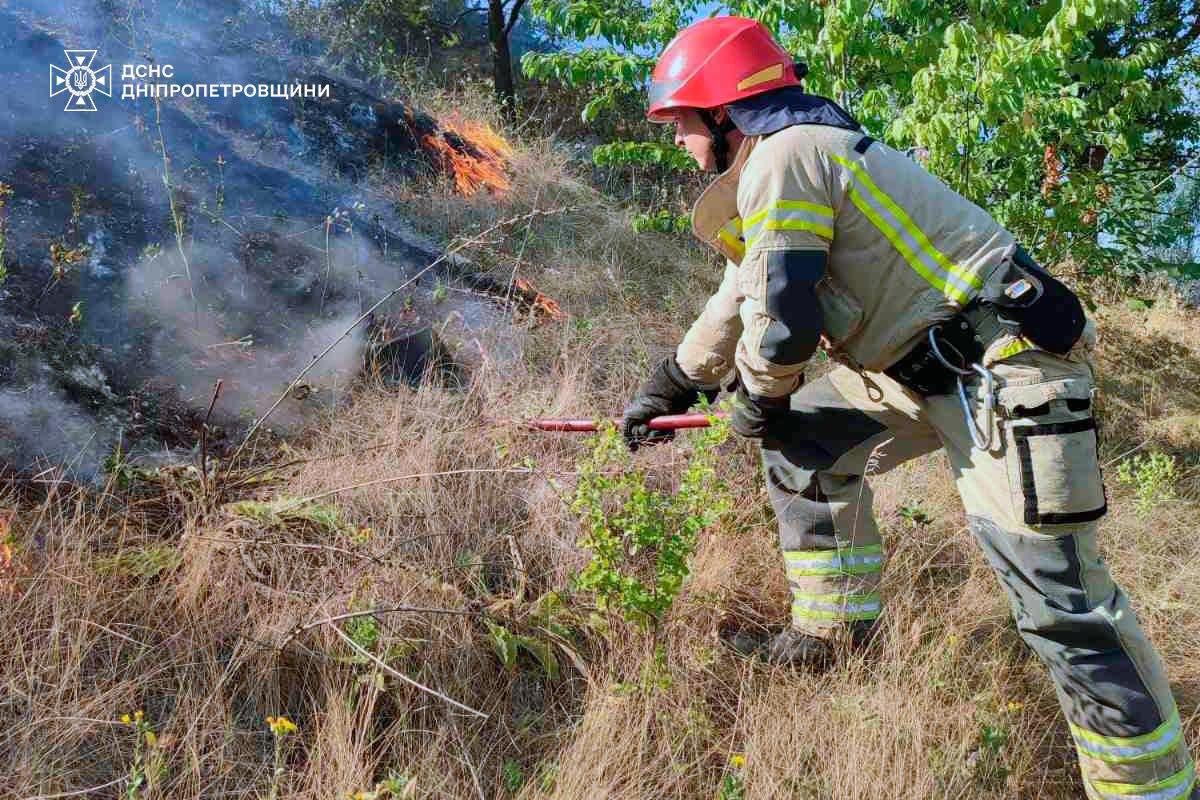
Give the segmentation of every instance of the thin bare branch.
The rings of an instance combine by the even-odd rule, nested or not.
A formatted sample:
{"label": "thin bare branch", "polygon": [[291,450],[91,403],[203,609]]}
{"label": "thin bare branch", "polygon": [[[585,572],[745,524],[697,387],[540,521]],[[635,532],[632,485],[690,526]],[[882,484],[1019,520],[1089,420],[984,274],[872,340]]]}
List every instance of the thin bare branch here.
{"label": "thin bare branch", "polygon": [[395,605],[375,608],[367,610],[343,613],[305,624],[296,626],[288,635],[280,645],[278,649],[283,649],[302,633],[310,629],[348,619],[390,613],[427,613],[472,616],[479,616],[483,612],[465,609],[453,609],[404,605]]}
{"label": "thin bare branch", "polygon": [[443,253],[402,283],[387,293],[357,318],[322,351],[311,360],[294,378],[264,414],[255,421],[227,464],[227,470],[231,470],[248,444],[266,421],[299,384],[305,376],[360,324],[372,316],[377,310],[394,297],[417,281],[421,277],[466,248],[484,241],[493,233],[510,225],[534,218],[568,212],[575,209],[565,208],[550,210],[535,209],[525,214],[502,220],[477,234],[447,248]]}
{"label": "thin bare branch", "polygon": [[208,469],[208,439],[209,425],[213,411],[218,400],[224,382],[219,378],[215,383],[211,400],[201,427],[200,446],[200,467],[202,490],[206,499],[210,493]]}
{"label": "thin bare branch", "polygon": [[207,537],[193,534],[192,539],[217,543],[239,544],[264,547],[281,547],[332,552],[372,562],[380,566],[385,566],[385,562],[373,555],[366,553],[359,553],[332,545],[295,542],[285,542],[257,539],[250,539],[219,537]]}
{"label": "thin bare branch", "polygon": [[441,692],[425,685],[394,669],[362,647],[335,625],[331,627],[337,635],[359,654],[367,658],[390,675],[403,681],[424,692],[440,699],[452,706],[484,719],[488,719],[489,715],[468,706],[453,699]]}
{"label": "thin bare branch", "polygon": [[374,479],[356,484],[345,486],[297,499],[280,507],[277,511],[282,512],[341,493],[377,485],[411,479],[468,474],[529,474],[535,471],[529,468],[463,468],[463,469],[416,473]]}
{"label": "thin bare branch", "polygon": [[56,800],[59,798],[76,797],[91,794],[123,783],[128,779],[125,775],[114,780],[104,784],[83,789],[68,792],[45,795],[37,795],[24,798],[24,800]]}
{"label": "thin bare branch", "polygon": [[470,7],[459,13],[452,21],[431,20],[432,24],[445,30],[451,30],[459,24],[464,19],[469,15],[473,13],[482,13],[486,11],[486,7]]}

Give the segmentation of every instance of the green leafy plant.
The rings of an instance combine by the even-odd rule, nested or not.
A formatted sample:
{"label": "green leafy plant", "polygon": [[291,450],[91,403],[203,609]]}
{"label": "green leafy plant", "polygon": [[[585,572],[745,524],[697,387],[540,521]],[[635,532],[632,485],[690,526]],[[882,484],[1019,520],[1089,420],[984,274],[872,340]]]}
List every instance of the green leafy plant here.
{"label": "green leafy plant", "polygon": [[388,777],[376,783],[374,789],[358,791],[351,796],[350,800],[398,800],[415,796],[417,784],[415,779],[409,776],[390,771]]}
{"label": "green leafy plant", "polygon": [[592,152],[593,163],[600,167],[631,164],[662,167],[683,172],[696,170],[696,163],[686,151],[676,146],[655,142],[637,142],[623,141],[596,146]]}
{"label": "green leafy plant", "polygon": [[729,762],[730,770],[723,777],[716,796],[716,800],[743,800],[745,796],[744,770],[746,761],[745,754],[736,753],[730,756]]}
{"label": "green leafy plant", "polygon": [[524,650],[535,659],[548,678],[556,679],[560,673],[558,660],[550,643],[529,635],[512,633],[507,627],[490,620],[484,620],[489,633],[489,640],[497,656],[506,669],[516,669],[519,653]]}
{"label": "green leafy plant", "polygon": [[252,520],[269,527],[285,527],[296,524],[306,524],[314,527],[320,532],[332,534],[348,530],[348,526],[341,518],[340,512],[334,507],[301,498],[283,496],[268,502],[249,500],[230,504],[225,508],[233,515]]}
{"label": "green leafy plant", "polygon": [[372,651],[380,639],[380,628],[378,620],[375,616],[365,615],[347,619],[344,626],[345,633],[358,645],[365,650]]}
{"label": "green leafy plant", "polygon": [[[720,10],[761,20],[809,69],[805,90],[835,99],[861,121],[869,133],[895,148],[913,151],[924,166],[965,196],[989,210],[1046,264],[1071,258],[1091,271],[1156,269],[1166,264],[1155,249],[1175,245],[1195,229],[1186,199],[1179,213],[1163,216],[1164,203],[1184,180],[1180,173],[1200,132],[1200,105],[1184,91],[1195,68],[1194,36],[1187,2],[1136,3],[1132,0],[1064,0],[1052,4],[999,0],[987,3],[951,4],[914,0],[794,0],[728,0]],[[645,87],[657,53],[697,14],[693,0],[616,0],[531,0],[531,11],[567,46],[556,52],[529,52],[521,60],[527,76],[564,85],[586,100],[582,115],[587,123],[609,114],[616,142],[596,149],[597,164],[689,168],[684,154],[670,146],[663,128],[653,129],[632,116],[645,105]]]}
{"label": "green leafy plant", "polygon": [[932,518],[919,502],[913,502],[901,506],[898,510],[899,515],[903,518],[908,521],[911,526],[915,528],[927,525],[932,522]]}
{"label": "green leafy plant", "polygon": [[501,773],[502,783],[505,790],[508,794],[515,794],[520,791],[525,782],[525,777],[523,772],[519,763],[511,759],[507,759],[503,764]]}
{"label": "green leafy plant", "polygon": [[1118,481],[1122,484],[1132,486],[1135,493],[1135,506],[1139,514],[1147,514],[1159,503],[1175,499],[1176,495],[1175,485],[1178,479],[1176,459],[1162,452],[1153,452],[1148,454],[1140,454],[1121,462],[1118,466]]}
{"label": "green leafy plant", "polygon": [[967,764],[977,783],[992,788],[1002,788],[1010,771],[1005,762],[1005,749],[1009,740],[1009,734],[1006,725],[994,722],[981,722],[978,731],[978,746],[968,755]]}
{"label": "green leafy plant", "polygon": [[645,626],[657,625],[678,594],[689,571],[689,563],[699,532],[718,521],[730,506],[729,494],[715,473],[716,447],[728,437],[728,423],[713,417],[712,427],[689,434],[693,453],[675,491],[653,486],[644,470],[632,467],[629,453],[616,428],[608,424],[590,443],[590,450],[577,466],[579,477],[571,506],[584,525],[580,544],[591,553],[591,561],[576,578],[578,587],[595,593],[598,607],[615,610],[627,619]]}
{"label": "green leafy plant", "polygon": [[158,746],[158,739],[152,725],[141,709],[131,714],[123,714],[120,719],[121,723],[131,729],[134,734],[134,749],[124,782],[124,796],[126,800],[141,800],[150,795],[164,768],[162,754]]}
{"label": "green leafy plant", "polygon": [[635,216],[632,223],[633,229],[638,232],[650,230],[662,233],[685,233],[691,229],[691,219],[689,214],[676,214],[666,209],[662,209],[651,214],[640,214]]}
{"label": "green leafy plant", "polygon": [[733,773],[727,773],[722,779],[716,796],[717,800],[744,800],[745,794],[744,780],[739,774]]}

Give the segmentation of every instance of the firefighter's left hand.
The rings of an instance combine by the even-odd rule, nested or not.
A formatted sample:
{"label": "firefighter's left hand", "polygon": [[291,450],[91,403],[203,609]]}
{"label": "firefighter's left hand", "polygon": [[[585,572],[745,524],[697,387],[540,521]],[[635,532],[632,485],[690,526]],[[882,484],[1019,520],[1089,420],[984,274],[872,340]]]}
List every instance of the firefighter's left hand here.
{"label": "firefighter's left hand", "polygon": [[736,433],[743,437],[757,439],[768,438],[780,438],[779,428],[783,424],[790,406],[790,396],[774,398],[756,396],[747,392],[744,386],[739,386],[736,396],[735,406],[730,425]]}

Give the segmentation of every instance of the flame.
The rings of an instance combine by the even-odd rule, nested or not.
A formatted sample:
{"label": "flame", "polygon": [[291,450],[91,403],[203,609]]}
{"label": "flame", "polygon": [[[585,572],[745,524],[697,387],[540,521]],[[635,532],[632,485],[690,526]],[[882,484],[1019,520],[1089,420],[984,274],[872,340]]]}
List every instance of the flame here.
{"label": "flame", "polygon": [[520,296],[525,300],[535,317],[544,320],[562,321],[566,319],[566,314],[557,301],[538,290],[528,281],[522,278],[517,278],[515,282],[515,288]]}
{"label": "flame", "polygon": [[513,151],[508,142],[484,123],[468,121],[455,117],[439,119],[441,131],[423,136],[422,144],[431,153],[439,158],[452,175],[458,192],[465,196],[472,196],[485,187],[494,192],[505,192],[512,186],[506,171],[508,160]]}
{"label": "flame", "polygon": [[0,595],[11,596],[16,592],[18,579],[29,573],[28,569],[17,560],[17,553],[11,541],[10,525],[11,515],[4,511],[0,511]]}

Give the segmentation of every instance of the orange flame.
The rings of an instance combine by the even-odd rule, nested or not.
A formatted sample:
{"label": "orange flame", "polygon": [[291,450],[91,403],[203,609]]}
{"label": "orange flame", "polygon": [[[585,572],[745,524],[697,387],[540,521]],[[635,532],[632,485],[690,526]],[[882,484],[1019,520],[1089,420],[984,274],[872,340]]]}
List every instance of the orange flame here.
{"label": "orange flame", "polygon": [[17,559],[17,553],[11,541],[10,526],[11,516],[6,512],[0,510],[0,596],[11,596],[16,592],[18,579],[29,572]]}
{"label": "orange flame", "polygon": [[[485,187],[494,192],[505,192],[512,186],[506,171],[508,159],[512,154],[512,149],[508,142],[484,123],[465,121],[455,117],[439,120],[442,131],[424,136],[422,142],[425,148],[440,159],[452,175],[458,192],[465,196],[472,196]],[[454,139],[461,141],[466,147],[459,146]]]}
{"label": "orange flame", "polygon": [[515,288],[517,292],[528,305],[535,317],[543,320],[564,321],[567,316],[557,301],[538,290],[528,281],[522,278],[517,278],[515,282]]}

